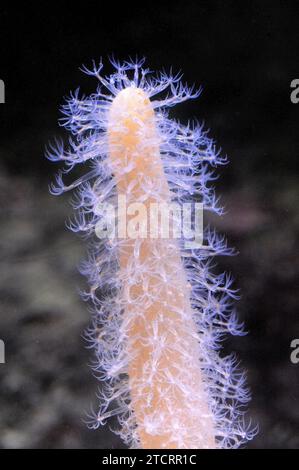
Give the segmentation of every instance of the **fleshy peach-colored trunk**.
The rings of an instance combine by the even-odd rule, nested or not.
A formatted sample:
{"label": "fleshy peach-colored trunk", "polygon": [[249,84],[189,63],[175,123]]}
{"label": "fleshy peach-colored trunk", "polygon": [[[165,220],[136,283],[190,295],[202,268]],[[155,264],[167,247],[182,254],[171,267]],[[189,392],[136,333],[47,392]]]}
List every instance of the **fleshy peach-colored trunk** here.
{"label": "fleshy peach-colored trunk", "polygon": [[[213,419],[209,409],[200,366],[200,354],[199,339],[193,318],[190,303],[190,290],[181,261],[179,249],[176,240],[162,238],[160,233],[156,239],[150,237],[150,223],[148,223],[147,237],[137,240],[128,238],[119,253],[120,273],[124,270],[131,272],[131,284],[123,287],[123,293],[128,299],[124,313],[124,322],[126,326],[129,381],[132,407],[135,414],[138,435],[143,448],[215,448],[215,433]],[[117,185],[118,195],[127,195],[127,202],[142,202],[149,213],[151,203],[171,202],[171,197],[159,152],[159,137],[156,129],[155,114],[150,102],[144,91],[135,87],[129,87],[120,92],[112,103],[109,115],[108,135],[109,141],[109,157],[115,176],[121,176]]]}

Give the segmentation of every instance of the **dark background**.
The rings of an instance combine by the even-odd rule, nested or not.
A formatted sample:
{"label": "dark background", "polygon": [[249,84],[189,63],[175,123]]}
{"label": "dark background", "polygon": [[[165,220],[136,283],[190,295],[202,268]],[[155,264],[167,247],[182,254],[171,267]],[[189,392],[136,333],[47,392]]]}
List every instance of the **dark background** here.
{"label": "dark background", "polygon": [[221,266],[232,272],[243,295],[238,305],[240,319],[245,321],[249,334],[244,338],[227,340],[224,349],[236,351],[247,371],[253,398],[248,413],[260,428],[259,435],[248,444],[248,448],[299,448],[299,366],[290,362],[290,341],[299,337],[299,262],[298,248],[299,216],[298,156],[299,146],[299,106],[290,102],[290,82],[299,76],[299,4],[295,1],[249,2],[227,1],[144,2],[119,4],[99,1],[76,4],[65,2],[40,4],[12,2],[9,7],[2,3],[0,9],[0,77],[6,84],[6,103],[0,105],[0,260],[0,336],[6,343],[6,364],[0,365],[0,446],[4,448],[96,448],[121,447],[121,443],[107,428],[89,432],[82,421],[90,403],[95,401],[96,384],[87,365],[91,357],[81,336],[90,315],[75,289],[85,283],[78,274],[76,267],[84,252],[83,242],[65,229],[64,221],[70,213],[68,197],[54,198],[48,194],[48,185],[57,169],[43,157],[44,147],[53,136],[64,136],[57,123],[62,98],[79,85],[86,94],[94,90],[96,83],[77,69],[103,57],[107,74],[111,71],[107,55],[112,54],[119,59],[144,55],[151,70],[169,69],[182,70],[186,81],[204,87],[199,100],[178,106],[172,110],[172,116],[183,121],[193,117],[204,121],[231,163],[222,172],[217,188],[228,213],[215,223],[240,253],[237,257],[221,260]]}

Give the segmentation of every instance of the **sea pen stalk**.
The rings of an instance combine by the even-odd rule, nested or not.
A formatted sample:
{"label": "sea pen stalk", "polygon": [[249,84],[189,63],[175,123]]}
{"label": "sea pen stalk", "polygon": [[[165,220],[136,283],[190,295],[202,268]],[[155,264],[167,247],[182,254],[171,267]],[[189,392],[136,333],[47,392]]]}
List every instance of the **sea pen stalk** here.
{"label": "sea pen stalk", "polygon": [[[244,421],[244,408],[249,399],[244,373],[240,371],[234,354],[226,357],[220,353],[222,337],[227,333],[243,335],[243,327],[237,321],[232,301],[238,297],[232,285],[232,278],[224,273],[216,274],[212,262],[215,256],[233,254],[224,238],[209,228],[204,228],[202,245],[185,244],[186,236],[183,232],[178,238],[166,236],[149,215],[153,206],[166,207],[174,203],[181,208],[198,201],[206,211],[222,214],[211,183],[215,179],[213,169],[226,163],[200,124],[183,125],[169,118],[168,109],[176,104],[200,95],[181,83],[181,77],[162,73],[154,78],[142,61],[121,63],[112,61],[115,71],[109,76],[101,76],[102,64],[83,70],[98,79],[99,85],[95,93],[87,97],[80,97],[78,89],[61,109],[64,115],[62,123],[71,133],[68,151],[59,142],[48,150],[48,159],[66,164],[51,189],[54,194],[77,189],[73,204],[77,214],[69,226],[73,231],[82,232],[88,240],[88,259],[81,265],[81,272],[88,277],[89,288],[82,296],[92,304],[92,323],[86,337],[95,351],[94,371],[102,384],[99,394],[101,407],[90,415],[90,427],[97,428],[113,416],[119,417],[116,431],[130,447],[157,448],[236,448],[252,438],[257,431]],[[67,186],[62,179],[78,164],[91,165],[91,170]],[[138,220],[139,230],[132,235],[127,229]],[[125,198],[125,212],[120,211],[120,196]],[[169,220],[172,226],[178,218],[172,211]],[[117,231],[110,230],[113,223]]]}
{"label": "sea pen stalk", "polygon": [[[140,441],[143,448],[181,448],[179,447],[207,448],[215,446],[215,433],[213,419],[208,403],[198,359],[199,353],[199,339],[197,335],[190,305],[190,290],[182,264],[178,244],[173,240],[161,238],[154,239],[150,238],[150,230],[147,230],[146,237],[142,239],[129,239],[120,254],[120,274],[130,271],[130,284],[124,287],[124,294],[127,298],[124,315],[124,322],[126,326],[129,386]],[[160,156],[159,140],[153,108],[144,91],[133,86],[122,90],[112,102],[109,118],[108,130],[109,140],[109,156],[115,176],[120,176],[117,187],[120,194],[126,195],[128,201],[142,201],[149,214],[151,204],[171,203],[171,197]],[[123,168],[127,166],[132,170],[124,174]],[[149,190],[149,186],[156,188],[153,195]],[[138,243],[138,254],[133,254]],[[154,263],[158,266],[153,270]]]}

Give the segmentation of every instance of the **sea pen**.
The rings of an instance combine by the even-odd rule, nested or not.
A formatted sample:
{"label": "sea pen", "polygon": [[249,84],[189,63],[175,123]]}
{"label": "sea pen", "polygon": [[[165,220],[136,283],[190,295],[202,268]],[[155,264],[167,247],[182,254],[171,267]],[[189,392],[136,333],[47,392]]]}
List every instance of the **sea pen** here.
{"label": "sea pen", "polygon": [[[231,255],[225,239],[208,228],[203,231],[203,245],[187,245],[184,233],[177,237],[165,236],[148,215],[152,206],[164,207],[174,203],[182,207],[199,200],[205,210],[221,214],[211,183],[214,179],[213,168],[226,162],[201,126],[196,124],[183,125],[169,118],[167,108],[200,94],[182,84],[181,77],[164,73],[154,76],[143,67],[144,61],[118,63],[112,60],[115,72],[107,77],[101,76],[102,64],[83,71],[98,78],[99,84],[96,92],[88,97],[80,97],[78,89],[61,109],[65,116],[61,122],[74,136],[69,139],[69,149],[65,151],[62,144],[51,147],[47,155],[52,161],[64,161],[66,167],[58,175],[52,190],[54,194],[78,188],[73,202],[77,215],[70,225],[71,230],[85,233],[89,244],[89,256],[80,269],[88,277],[90,287],[83,297],[92,303],[93,320],[87,336],[96,354],[94,369],[103,384],[100,390],[100,409],[91,416],[90,426],[96,428],[112,416],[117,416],[119,424],[116,430],[129,446],[146,448],[236,448],[254,436],[255,430],[244,422],[244,406],[249,398],[244,374],[239,370],[234,356],[222,357],[219,352],[224,333],[243,334],[242,325],[238,324],[231,302],[237,297],[230,275],[214,273],[210,261],[217,255]],[[61,178],[79,164],[88,162],[92,169],[69,186]],[[123,215],[135,215],[139,210],[138,229],[133,236],[128,233]],[[120,195],[125,198],[123,214],[112,212],[111,207],[120,208]],[[171,213],[170,222],[175,223],[177,218]]]}

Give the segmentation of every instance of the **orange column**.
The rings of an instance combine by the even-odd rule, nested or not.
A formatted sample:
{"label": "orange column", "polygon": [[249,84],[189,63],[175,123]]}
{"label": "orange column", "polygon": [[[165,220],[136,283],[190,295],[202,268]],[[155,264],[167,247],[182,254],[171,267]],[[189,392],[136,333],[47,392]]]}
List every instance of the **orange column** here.
{"label": "orange column", "polygon": [[[190,290],[181,261],[179,249],[176,240],[162,238],[160,233],[156,239],[150,237],[149,217],[145,238],[137,240],[129,238],[120,241],[121,247],[119,254],[120,275],[124,280],[122,294],[126,300],[123,322],[126,339],[126,346],[131,402],[137,425],[137,430],[142,448],[215,448],[215,433],[213,417],[209,408],[200,365],[200,338],[196,331],[190,303]],[[150,102],[144,91],[132,86],[121,91],[115,98],[110,108],[108,129],[109,149],[109,158],[115,175],[118,179],[117,187],[119,195],[126,195],[128,203],[142,202],[149,215],[151,203],[171,202],[171,197],[159,152],[159,135],[157,131],[155,114]]]}

